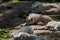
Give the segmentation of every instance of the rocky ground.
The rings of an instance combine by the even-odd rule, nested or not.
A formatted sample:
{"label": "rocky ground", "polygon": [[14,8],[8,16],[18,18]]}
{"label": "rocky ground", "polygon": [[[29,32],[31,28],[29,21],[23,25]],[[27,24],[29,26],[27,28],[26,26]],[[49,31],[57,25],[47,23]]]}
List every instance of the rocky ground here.
{"label": "rocky ground", "polygon": [[[1,27],[6,27],[7,26],[8,29],[10,29],[10,35],[11,33],[18,32],[20,30],[21,27],[21,24],[25,22],[25,19],[22,19],[23,18],[17,17],[18,14],[22,13],[20,11],[22,11],[23,12],[24,10],[29,10],[31,6],[30,2],[27,3],[25,4],[25,2],[22,3],[22,2],[19,2],[19,3],[2,3],[2,4],[0,4],[1,6],[0,6],[0,25]],[[40,29],[41,26],[40,25],[31,25],[32,28],[34,29],[34,33],[35,35],[38,35],[38,36],[43,35],[46,40],[60,40],[58,38],[60,38],[60,37],[53,39],[50,36],[53,35],[54,37],[53,32],[54,34],[56,33],[57,34],[60,35],[59,33],[60,33],[60,31],[56,31],[54,32],[54,31],[50,31],[50,30],[42,30]],[[55,11],[55,8],[57,8],[58,7],[59,8],[59,12],[60,12],[60,8],[59,8],[60,6],[59,7],[58,6],[54,8],[54,10],[50,12],[50,10],[48,11],[44,12],[48,14],[52,12]],[[40,10],[40,9],[38,9],[40,6],[38,6],[37,10]],[[23,4],[22,7],[21,4]],[[56,3],[55,5],[57,5]],[[43,8],[45,8],[44,6]],[[1,10],[1,9],[3,9]],[[47,37],[49,37],[47,38]],[[32,3],[32,2],[31,2]],[[17,4],[18,4],[18,5]],[[30,4],[30,5],[29,4]],[[28,6],[27,6],[28,5]],[[29,7],[29,8],[28,7]],[[52,10],[52,9],[51,9]],[[58,10],[58,9],[57,9]],[[58,20],[57,20],[58,21]],[[59,20],[60,21],[60,20]],[[49,39],[50,38],[50,39]]]}

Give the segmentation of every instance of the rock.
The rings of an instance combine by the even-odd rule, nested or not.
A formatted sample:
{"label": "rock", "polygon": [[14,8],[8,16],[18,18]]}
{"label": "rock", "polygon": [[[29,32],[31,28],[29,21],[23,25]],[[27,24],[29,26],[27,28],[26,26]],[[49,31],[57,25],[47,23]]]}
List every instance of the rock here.
{"label": "rock", "polygon": [[0,6],[0,13],[6,10],[6,7],[2,6]]}
{"label": "rock", "polygon": [[23,23],[22,25],[21,23],[21,27],[23,27],[27,25],[27,23]]}
{"label": "rock", "polygon": [[50,9],[45,11],[44,13],[50,15],[50,14],[55,15],[53,14],[58,15],[59,14],[60,16],[59,12],[60,10],[56,8],[52,8]]}
{"label": "rock", "polygon": [[3,19],[3,15],[4,14],[0,13],[0,21],[4,20]]}
{"label": "rock", "polygon": [[[32,2],[31,1],[27,2],[25,1],[21,1],[16,3],[12,2],[6,2],[8,3],[5,2],[0,4],[0,15],[2,14],[4,16],[0,16],[1,18],[0,19],[0,26],[4,28],[5,27],[13,27],[17,25],[21,25],[20,24],[25,22],[25,18],[19,18],[18,15],[23,13],[20,13],[29,9],[31,9],[31,6]],[[21,5],[22,5],[22,6],[21,7]],[[23,19],[23,20],[22,21],[22,19]]]}

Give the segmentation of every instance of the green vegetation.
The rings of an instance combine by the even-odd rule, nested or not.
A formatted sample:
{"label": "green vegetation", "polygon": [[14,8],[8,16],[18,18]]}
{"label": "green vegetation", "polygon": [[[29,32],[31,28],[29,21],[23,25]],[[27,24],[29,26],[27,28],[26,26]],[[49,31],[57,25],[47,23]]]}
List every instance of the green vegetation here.
{"label": "green vegetation", "polygon": [[[35,1],[46,2],[60,2],[60,0],[10,0],[8,1],[14,2],[25,1]],[[6,1],[7,1],[8,0],[6,0]]]}
{"label": "green vegetation", "polygon": [[19,2],[19,0],[9,0],[12,2]]}
{"label": "green vegetation", "polygon": [[60,18],[60,16],[51,16],[52,19],[56,19],[59,20]]}
{"label": "green vegetation", "polygon": [[0,40],[9,40],[9,38],[10,38],[8,33],[11,31],[7,29],[4,30],[1,30],[0,33]]}

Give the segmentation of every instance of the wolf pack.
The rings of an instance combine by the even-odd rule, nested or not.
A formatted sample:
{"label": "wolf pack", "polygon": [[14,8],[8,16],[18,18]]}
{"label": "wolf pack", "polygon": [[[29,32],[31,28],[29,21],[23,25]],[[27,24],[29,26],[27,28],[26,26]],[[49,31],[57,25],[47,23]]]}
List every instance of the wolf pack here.
{"label": "wolf pack", "polygon": [[[35,37],[36,39],[36,35],[34,35],[34,29],[31,27],[29,26],[34,25],[41,25],[40,29],[41,27],[41,30],[47,30],[45,29],[53,31],[59,31],[60,29],[60,21],[56,21],[54,20],[49,16],[39,14],[33,13],[32,13],[28,15],[26,19],[26,22],[22,24],[21,25],[21,30],[20,28],[19,32],[10,34],[12,35],[12,39],[10,40],[36,40]],[[42,40],[44,40],[43,38]]]}

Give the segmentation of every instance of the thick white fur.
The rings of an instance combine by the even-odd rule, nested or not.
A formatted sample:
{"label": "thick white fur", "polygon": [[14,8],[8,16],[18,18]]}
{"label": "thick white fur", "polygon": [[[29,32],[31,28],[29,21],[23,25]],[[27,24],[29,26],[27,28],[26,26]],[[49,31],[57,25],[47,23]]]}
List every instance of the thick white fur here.
{"label": "thick white fur", "polygon": [[40,28],[48,29],[49,28],[53,28],[55,30],[60,30],[57,28],[60,28],[60,21],[56,22],[57,21],[51,21],[47,23],[48,24]]}
{"label": "thick white fur", "polygon": [[33,13],[31,14],[27,17],[27,20],[28,24],[31,24],[40,22],[47,23],[52,20],[51,17],[47,16],[40,15],[40,14]]}

